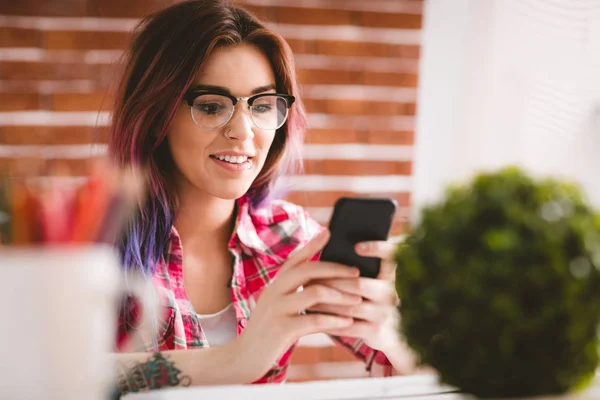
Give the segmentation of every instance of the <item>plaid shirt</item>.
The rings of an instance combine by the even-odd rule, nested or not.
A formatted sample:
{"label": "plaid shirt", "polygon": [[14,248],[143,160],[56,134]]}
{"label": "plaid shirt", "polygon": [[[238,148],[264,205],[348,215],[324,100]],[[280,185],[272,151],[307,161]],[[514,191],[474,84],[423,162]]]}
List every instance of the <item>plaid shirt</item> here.
{"label": "plaid shirt", "polygon": [[[237,319],[237,336],[243,331],[261,292],[276,276],[282,265],[291,253],[305,244],[322,229],[302,208],[284,201],[274,201],[264,208],[252,209],[244,196],[238,202],[238,211],[236,224],[228,246],[234,257],[233,272],[231,284],[233,301]],[[155,351],[154,343],[158,343],[158,350],[169,350],[208,347],[209,345],[196,314],[184,291],[181,240],[174,227],[170,235],[170,244],[164,258],[157,267],[153,280],[165,305],[165,315],[160,322],[157,338],[140,338],[141,342],[134,346],[135,350]],[[382,352],[371,349],[359,339],[346,337],[331,337],[335,342],[347,348],[359,359],[364,361],[371,376],[390,376],[393,369],[387,358]],[[129,337],[138,336],[129,334],[135,324],[130,322],[138,320],[139,307],[131,300],[120,318],[117,345],[118,349],[123,349]],[[283,354],[267,374],[255,383],[276,383],[285,381],[287,367],[295,344]]]}

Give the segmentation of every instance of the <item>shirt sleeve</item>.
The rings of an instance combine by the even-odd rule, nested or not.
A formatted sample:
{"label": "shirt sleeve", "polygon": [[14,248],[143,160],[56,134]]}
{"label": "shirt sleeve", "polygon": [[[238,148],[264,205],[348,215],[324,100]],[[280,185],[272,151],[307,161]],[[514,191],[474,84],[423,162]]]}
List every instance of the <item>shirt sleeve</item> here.
{"label": "shirt sleeve", "polygon": [[383,352],[373,349],[364,343],[362,339],[348,337],[330,336],[334,342],[346,348],[351,352],[359,359],[365,363],[366,369],[371,377],[385,377],[393,375],[393,366]]}
{"label": "shirt sleeve", "polygon": [[[301,246],[298,246],[297,250],[299,250],[307,243],[311,240],[317,235],[325,229],[322,225],[312,218],[306,210],[303,210],[302,217],[302,234],[303,242]],[[310,259],[312,261],[318,261],[322,252],[319,252]]]}
{"label": "shirt sleeve", "polygon": [[325,229],[325,228],[310,216],[307,211],[304,211],[304,229],[306,233],[305,237],[309,240],[306,241],[309,241]]}

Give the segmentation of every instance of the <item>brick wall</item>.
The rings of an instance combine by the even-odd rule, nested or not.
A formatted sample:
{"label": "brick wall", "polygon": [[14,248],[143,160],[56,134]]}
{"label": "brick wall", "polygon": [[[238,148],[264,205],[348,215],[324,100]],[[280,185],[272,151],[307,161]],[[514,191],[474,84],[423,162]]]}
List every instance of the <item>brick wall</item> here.
{"label": "brick wall", "polygon": [[[412,152],[422,6],[422,0],[239,0],[243,4],[263,18],[288,40],[296,55],[310,126],[305,152],[307,175],[294,179],[294,190],[288,198],[306,207],[321,223],[327,223],[335,199],[342,195],[391,196],[398,200],[400,207],[392,234],[401,234],[410,204]],[[105,151],[107,114],[111,103],[108,87],[114,63],[127,42],[128,32],[142,15],[172,3],[165,0],[21,0],[0,2],[0,171],[14,167],[17,161],[26,158],[52,164],[60,161],[70,166],[75,176],[85,174],[85,160],[93,153]],[[303,339],[294,357],[289,379],[296,380],[364,376],[363,366],[343,349],[331,346],[329,338],[317,335]]]}

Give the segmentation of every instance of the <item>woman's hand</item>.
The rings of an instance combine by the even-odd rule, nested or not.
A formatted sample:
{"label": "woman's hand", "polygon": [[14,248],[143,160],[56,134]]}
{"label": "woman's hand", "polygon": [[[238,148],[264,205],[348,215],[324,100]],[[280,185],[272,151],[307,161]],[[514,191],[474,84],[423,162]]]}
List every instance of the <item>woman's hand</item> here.
{"label": "woman's hand", "polygon": [[[332,285],[324,284],[330,281],[356,281],[360,273],[357,269],[333,263],[308,261],[325,246],[330,234],[326,231],[315,237],[303,248],[292,255],[281,268],[273,282],[261,294],[245,329],[240,336],[236,339],[241,363],[249,375],[245,378],[249,382],[259,379],[272,367],[273,363],[301,337],[312,333],[343,330],[351,326],[354,322],[352,316],[315,314],[304,315],[303,311],[312,308],[318,304],[329,307],[352,307],[362,302],[362,295],[350,291],[337,289]],[[298,292],[298,288],[314,281],[325,282],[311,285]]]}
{"label": "woman's hand", "polygon": [[317,285],[326,285],[341,292],[358,296],[364,299],[361,303],[351,305],[347,304],[319,304],[310,310],[334,315],[352,317],[356,321],[349,326],[328,330],[327,333],[338,336],[345,336],[361,338],[369,347],[385,352],[392,351],[399,346],[398,326],[399,316],[397,308],[399,301],[393,284],[395,265],[392,259],[397,245],[395,243],[382,241],[364,242],[356,244],[356,253],[362,256],[375,257],[382,259],[379,276],[375,279],[362,277],[358,278],[331,279],[327,281],[316,281]]}

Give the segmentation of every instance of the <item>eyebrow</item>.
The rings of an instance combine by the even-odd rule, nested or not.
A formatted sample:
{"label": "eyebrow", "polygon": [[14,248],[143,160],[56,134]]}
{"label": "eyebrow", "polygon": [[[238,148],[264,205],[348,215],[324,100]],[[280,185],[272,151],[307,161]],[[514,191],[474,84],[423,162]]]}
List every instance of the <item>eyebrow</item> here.
{"label": "eyebrow", "polygon": [[[190,88],[190,92],[199,91],[207,91],[227,94],[232,95],[229,89],[225,87],[214,85],[195,85]],[[269,84],[267,85],[261,86],[253,89],[251,92],[252,95],[262,93],[271,90],[276,90],[276,84]]]}

